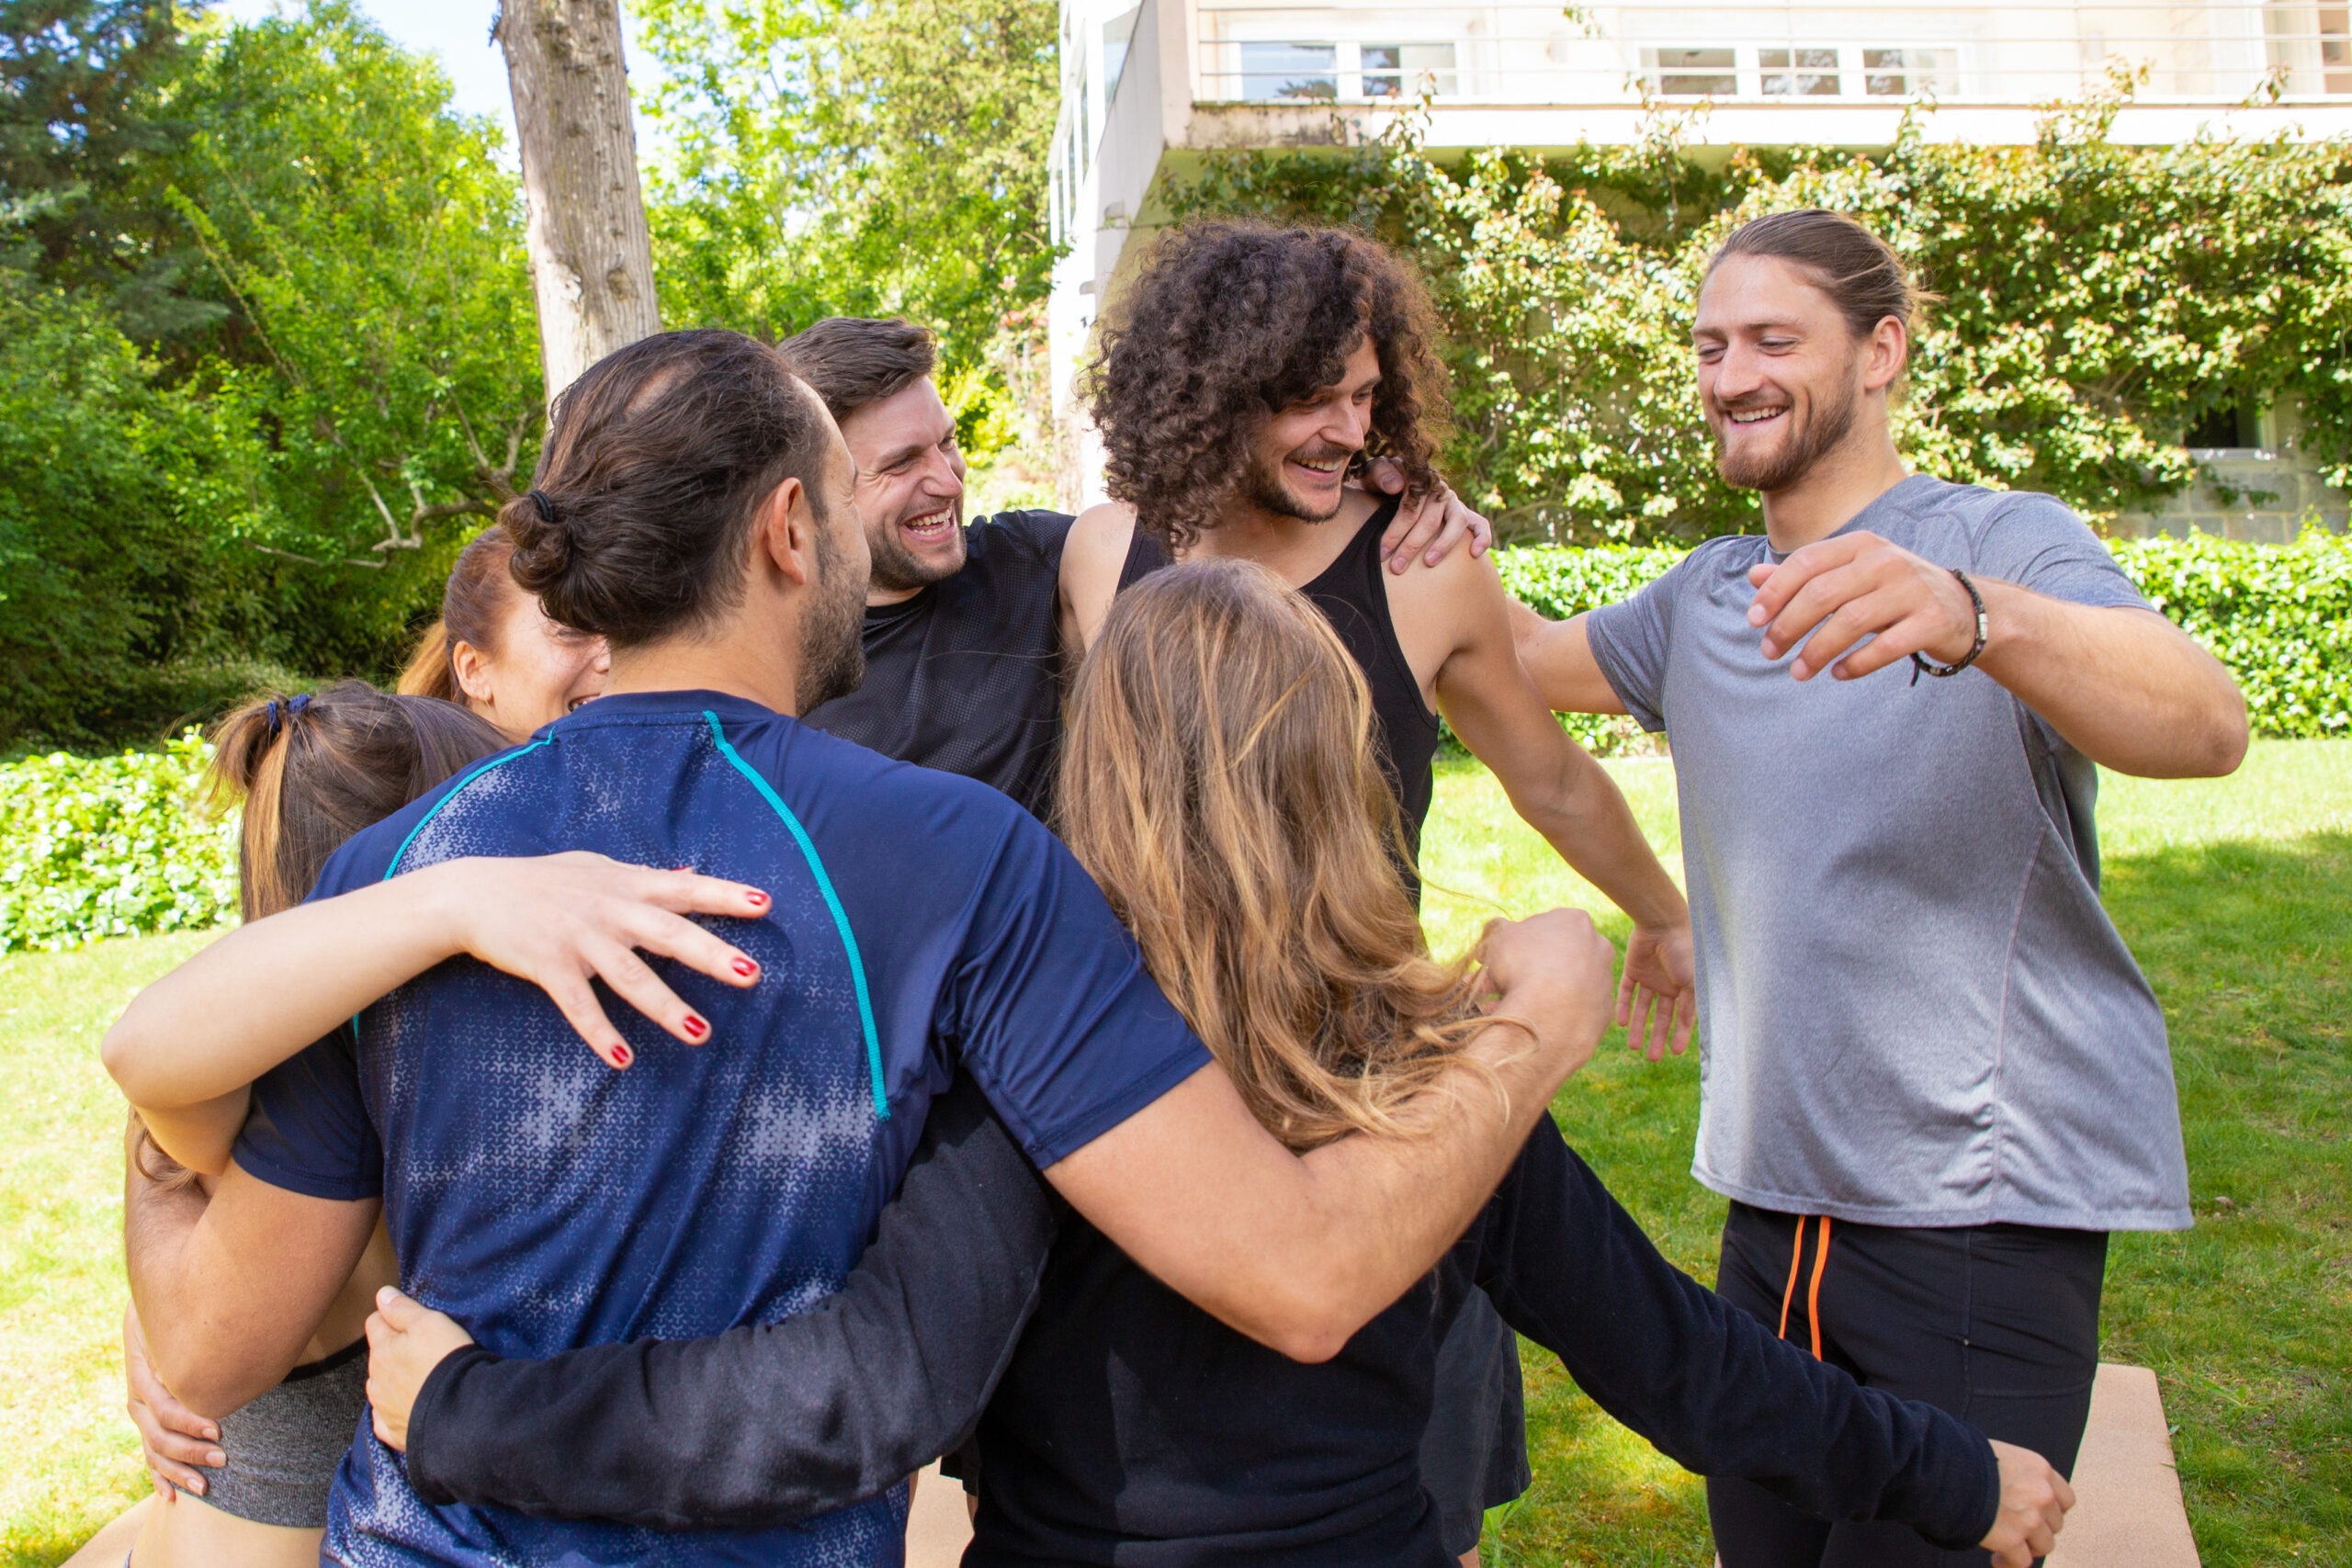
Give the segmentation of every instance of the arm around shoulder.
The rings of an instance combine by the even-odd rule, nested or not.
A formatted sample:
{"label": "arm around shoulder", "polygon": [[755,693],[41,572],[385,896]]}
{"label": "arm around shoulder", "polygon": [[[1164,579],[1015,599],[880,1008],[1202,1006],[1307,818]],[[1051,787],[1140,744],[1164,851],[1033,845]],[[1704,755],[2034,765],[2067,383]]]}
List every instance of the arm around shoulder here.
{"label": "arm around shoulder", "polygon": [[[838,1292],[797,1315],[700,1340],[601,1345],[540,1360],[503,1360],[473,1347],[444,1358],[424,1380],[406,1418],[409,1475],[426,1502],[512,1506],[534,1514],[610,1519],[663,1529],[776,1527],[874,1495],[959,1443],[973,1430],[1034,1306],[1056,1226],[1055,1211],[1034,1170],[965,1077],[932,1106],[919,1150],[870,1247]],[[381,1367],[371,1371],[370,1396],[382,1401]]]}

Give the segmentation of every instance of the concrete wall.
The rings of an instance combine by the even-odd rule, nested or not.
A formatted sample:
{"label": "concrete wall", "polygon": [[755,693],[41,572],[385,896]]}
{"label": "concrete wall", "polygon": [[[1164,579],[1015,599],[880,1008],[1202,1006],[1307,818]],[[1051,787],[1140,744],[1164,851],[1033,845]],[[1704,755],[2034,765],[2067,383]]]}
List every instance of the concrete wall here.
{"label": "concrete wall", "polygon": [[2269,445],[2260,447],[2191,449],[2205,476],[2151,513],[2120,514],[2111,531],[2122,536],[2182,535],[2194,531],[2255,543],[2284,543],[2295,537],[2311,516],[2331,530],[2344,532],[2352,519],[2352,493],[2324,482],[2318,461],[2302,446],[2301,422],[2292,405],[2281,405],[2267,418]]}

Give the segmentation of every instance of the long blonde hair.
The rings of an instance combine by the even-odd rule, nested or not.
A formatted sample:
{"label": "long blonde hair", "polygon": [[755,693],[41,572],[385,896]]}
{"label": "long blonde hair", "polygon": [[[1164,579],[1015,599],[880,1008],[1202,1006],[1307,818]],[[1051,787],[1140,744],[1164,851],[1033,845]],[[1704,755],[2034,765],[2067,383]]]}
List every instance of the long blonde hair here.
{"label": "long blonde hair", "polygon": [[1140,942],[1148,970],[1227,1071],[1259,1121],[1294,1150],[1309,1149],[1354,1131],[1410,1134],[1428,1123],[1406,1109],[1466,1064],[1457,1046],[1481,1024],[1467,965],[1432,960],[1399,871],[1408,856],[1396,802],[1374,755],[1370,695],[1353,660],[1321,615],[1272,573],[1251,563],[1215,559],[1166,569],[1119,596],[1074,685],[1059,799],[1061,834]]}

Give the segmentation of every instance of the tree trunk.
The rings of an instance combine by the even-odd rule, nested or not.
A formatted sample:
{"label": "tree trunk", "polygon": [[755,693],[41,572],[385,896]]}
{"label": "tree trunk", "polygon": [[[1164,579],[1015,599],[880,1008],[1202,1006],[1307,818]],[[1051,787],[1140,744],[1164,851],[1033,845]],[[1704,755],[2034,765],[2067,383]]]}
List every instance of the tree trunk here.
{"label": "tree trunk", "polygon": [[507,59],[527,209],[526,243],[534,278],[547,394],[549,401],[590,366],[612,351],[661,330],[624,63],[618,0],[505,0],[493,29]]}

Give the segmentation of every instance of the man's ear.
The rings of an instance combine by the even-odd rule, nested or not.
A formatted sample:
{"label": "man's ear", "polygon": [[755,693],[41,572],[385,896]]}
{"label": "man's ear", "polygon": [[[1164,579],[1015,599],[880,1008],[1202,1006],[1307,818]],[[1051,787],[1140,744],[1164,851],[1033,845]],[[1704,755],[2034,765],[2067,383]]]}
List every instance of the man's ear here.
{"label": "man's ear", "polygon": [[763,559],[795,586],[806,586],[816,577],[816,522],[805,487],[798,477],[787,477],[760,504],[753,529],[755,558]]}
{"label": "man's ear", "polygon": [[1865,364],[1864,388],[1873,392],[1888,389],[1900,377],[1906,364],[1910,346],[1907,329],[1899,318],[1889,316],[1881,320],[1873,329]]}

